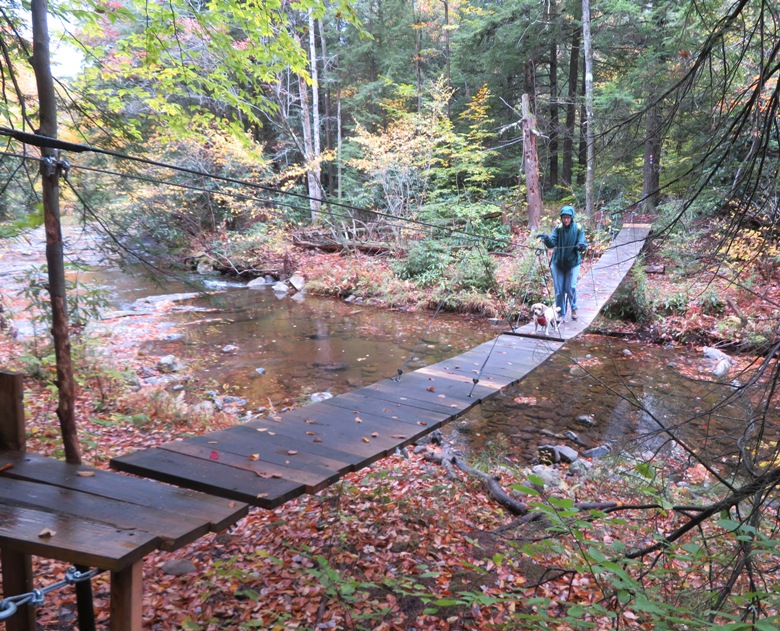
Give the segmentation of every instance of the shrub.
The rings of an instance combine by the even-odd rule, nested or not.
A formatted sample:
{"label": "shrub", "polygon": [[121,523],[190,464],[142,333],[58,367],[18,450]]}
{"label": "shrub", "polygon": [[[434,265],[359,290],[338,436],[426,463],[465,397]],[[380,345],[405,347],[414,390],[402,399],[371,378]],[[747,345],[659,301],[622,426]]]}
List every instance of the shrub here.
{"label": "shrub", "polygon": [[415,243],[409,251],[406,257],[396,262],[392,267],[401,279],[412,279],[425,286],[435,285],[444,281],[446,272],[452,259],[451,248],[446,244],[440,241],[432,239],[424,239]]}

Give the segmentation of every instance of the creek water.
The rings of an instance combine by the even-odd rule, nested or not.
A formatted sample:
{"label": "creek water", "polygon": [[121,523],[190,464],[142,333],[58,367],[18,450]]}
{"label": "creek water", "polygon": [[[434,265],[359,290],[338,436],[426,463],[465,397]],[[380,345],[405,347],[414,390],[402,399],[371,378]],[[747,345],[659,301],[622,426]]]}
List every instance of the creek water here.
{"label": "creek water", "polygon": [[[316,393],[338,394],[456,355],[507,330],[506,324],[493,324],[485,319],[444,314],[395,312],[306,294],[277,294],[269,287],[249,289],[240,283],[216,279],[207,281],[208,294],[183,298],[156,323],[159,330],[176,332],[137,342],[151,358],[171,354],[189,366],[184,383],[173,377],[170,387],[211,389],[220,396],[238,397],[246,415],[307,404]],[[485,402],[444,430],[473,450],[499,449],[522,461],[532,461],[540,444],[568,444],[581,450],[606,443],[618,449],[657,451],[668,445],[670,433],[684,439],[715,460],[728,459],[736,453],[736,444],[761,401],[744,393],[736,398],[739,376],[718,380],[713,377],[714,362],[697,350],[676,346],[661,347],[596,335],[580,335],[519,383]],[[137,276],[101,271],[99,280],[110,289],[118,309],[137,308],[158,290]],[[165,292],[191,292],[190,286],[166,283]]]}
{"label": "creek water", "polygon": [[[162,286],[141,274],[119,270],[90,259],[91,272],[79,272],[79,281],[86,286],[102,285],[111,295],[111,308],[122,315],[101,326],[137,330],[124,341],[148,356],[151,367],[159,356],[173,355],[187,366],[187,370],[166,377],[170,389],[177,392],[212,390],[221,399],[229,395],[239,400],[239,414],[254,414],[307,404],[315,393],[339,394],[458,354],[507,330],[506,325],[493,325],[486,319],[451,315],[394,311],[304,294],[277,295],[270,287],[255,290],[221,278],[207,279],[205,293],[193,293],[192,285],[165,278]],[[766,396],[761,386],[742,391],[734,387],[749,377],[731,373],[721,380],[713,378],[714,361],[705,358],[700,349],[651,346],[598,335],[580,335],[519,383],[450,424],[447,430],[474,450],[498,448],[522,460],[533,459],[538,444],[572,442],[573,431],[581,449],[606,443],[648,450],[663,448],[671,431],[718,459],[734,456],[738,439],[751,431],[750,419],[760,412]],[[0,275],[4,292],[24,289],[18,277],[30,264],[24,258],[39,250],[24,244],[8,248]],[[168,309],[156,309],[155,304],[178,293]],[[126,323],[144,320],[141,327]]]}

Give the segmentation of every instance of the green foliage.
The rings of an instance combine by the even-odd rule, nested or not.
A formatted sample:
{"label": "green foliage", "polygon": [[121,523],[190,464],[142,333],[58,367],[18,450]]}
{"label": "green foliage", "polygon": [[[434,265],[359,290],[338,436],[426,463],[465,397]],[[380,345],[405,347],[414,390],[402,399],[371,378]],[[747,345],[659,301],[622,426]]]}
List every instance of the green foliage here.
{"label": "green foliage", "polygon": [[[166,128],[180,137],[204,125],[218,124],[223,130],[243,131],[246,122],[262,125],[261,115],[271,113],[276,107],[260,87],[274,83],[278,73],[289,71],[306,76],[308,71],[307,55],[293,29],[289,28],[290,13],[311,8],[320,16],[324,7],[314,0],[293,3],[286,11],[265,0],[231,1],[198,5],[178,0],[162,4],[128,0],[106,12],[101,2],[93,0],[86,4],[82,2],[65,7],[69,14],[81,22],[84,35],[78,45],[90,45],[84,79],[92,88],[89,94],[99,98],[108,111],[144,111],[156,118],[165,119]],[[343,3],[339,6],[347,20],[353,15],[348,5]],[[146,123],[144,116],[135,118],[139,126]]]}
{"label": "green foliage", "polygon": [[458,251],[454,257],[454,263],[456,271],[455,284],[457,290],[464,291],[488,292],[496,286],[495,276],[496,264],[485,251],[479,248],[469,248]]}
{"label": "green foliage", "polygon": [[393,263],[393,270],[403,279],[413,279],[425,287],[443,282],[445,273],[452,259],[452,249],[445,242],[432,239],[424,239],[415,243],[404,258],[398,260]]}
{"label": "green foliage", "polygon": [[697,299],[696,301],[702,312],[708,315],[720,315],[725,312],[726,304],[724,301],[714,289],[710,288],[702,293]]}
{"label": "green foliage", "polygon": [[449,242],[454,246],[470,246],[478,242],[480,247],[488,251],[505,250],[512,241],[507,226],[503,225],[500,211],[496,205],[488,202],[466,203],[456,198],[446,198],[433,203],[427,203],[419,210],[419,219],[429,225],[433,225],[432,236]]}
{"label": "green foliage", "polygon": [[657,297],[653,302],[654,310],[659,311],[665,315],[676,315],[680,316],[685,314],[688,310],[689,306],[689,300],[686,292],[678,292],[671,295]]}
{"label": "green foliage", "polygon": [[[13,220],[0,224],[0,238],[13,238],[18,236],[27,230],[33,229],[43,225],[43,209],[42,204],[37,204],[32,211]],[[0,197],[0,210],[5,204]],[[0,211],[0,218],[4,214]],[[8,206],[16,205],[11,203]],[[5,192],[1,194],[5,196]]]}
{"label": "green foliage", "polygon": [[[108,290],[83,284],[78,279],[78,272],[83,271],[82,267],[72,263],[66,265],[66,273],[70,272],[71,276],[76,272],[76,278],[66,279],[66,287],[67,307],[69,323],[73,331],[80,331],[92,320],[99,319],[103,310],[108,306]],[[52,315],[50,299],[48,289],[48,268],[45,264],[39,267],[33,266],[26,270],[16,281],[23,284],[24,288],[20,292],[25,298],[28,303],[26,310],[32,314],[31,319],[38,329],[50,331]]]}

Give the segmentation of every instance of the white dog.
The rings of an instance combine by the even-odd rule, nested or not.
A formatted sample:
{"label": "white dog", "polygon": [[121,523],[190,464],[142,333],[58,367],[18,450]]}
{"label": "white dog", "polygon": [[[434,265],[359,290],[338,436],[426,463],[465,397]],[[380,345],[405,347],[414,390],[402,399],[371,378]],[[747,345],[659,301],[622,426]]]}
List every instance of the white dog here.
{"label": "white dog", "polygon": [[540,327],[544,327],[544,331],[545,335],[549,335],[550,328],[560,336],[561,335],[558,323],[557,315],[560,310],[560,307],[550,307],[541,303],[536,303],[531,306],[531,312],[534,324],[534,335]]}

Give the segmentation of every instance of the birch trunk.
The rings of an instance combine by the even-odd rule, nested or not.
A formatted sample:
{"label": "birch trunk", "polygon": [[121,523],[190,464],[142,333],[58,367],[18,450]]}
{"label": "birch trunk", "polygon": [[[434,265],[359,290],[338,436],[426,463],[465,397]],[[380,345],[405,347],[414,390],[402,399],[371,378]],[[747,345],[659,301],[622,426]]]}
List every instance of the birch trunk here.
{"label": "birch trunk", "polygon": [[582,0],[583,20],[583,37],[585,68],[585,125],[587,152],[586,157],[585,206],[587,216],[592,218],[594,210],[595,164],[595,152],[593,122],[593,59],[591,29],[590,0]]}

